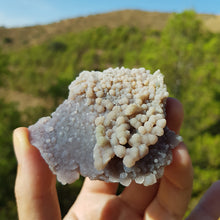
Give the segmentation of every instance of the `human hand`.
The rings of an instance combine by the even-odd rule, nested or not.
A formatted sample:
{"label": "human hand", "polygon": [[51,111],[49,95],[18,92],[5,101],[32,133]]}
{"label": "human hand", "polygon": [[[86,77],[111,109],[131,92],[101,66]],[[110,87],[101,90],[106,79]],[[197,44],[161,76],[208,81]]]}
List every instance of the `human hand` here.
{"label": "human hand", "polygon": [[[119,220],[130,219],[134,220],[149,219],[163,220],[170,219],[182,219],[185,213],[191,195],[193,176],[191,161],[185,145],[182,143],[173,150],[173,161],[171,165],[166,167],[163,177],[156,184],[146,187],[133,182],[127,187],[123,191],[120,195],[116,196],[118,184],[114,183],[108,183],[101,181],[92,181],[86,178],[81,191],[76,201],[70,209],[64,219],[67,220],[87,220],[91,219],[96,220]],[[30,144],[28,137],[28,130],[25,128],[19,128],[14,131],[14,148],[18,163],[18,170],[15,187],[15,191],[18,209],[19,218],[22,220],[29,219],[61,219],[59,204],[56,189],[56,179],[49,169],[48,166],[42,158],[38,150]],[[179,132],[183,118],[183,110],[181,104],[175,99],[169,98],[166,105],[167,119],[167,124],[169,128],[177,133]]]}
{"label": "human hand", "polygon": [[212,185],[207,191],[202,198],[198,204],[186,220],[220,220],[220,180],[218,180],[218,181],[212,184]]}

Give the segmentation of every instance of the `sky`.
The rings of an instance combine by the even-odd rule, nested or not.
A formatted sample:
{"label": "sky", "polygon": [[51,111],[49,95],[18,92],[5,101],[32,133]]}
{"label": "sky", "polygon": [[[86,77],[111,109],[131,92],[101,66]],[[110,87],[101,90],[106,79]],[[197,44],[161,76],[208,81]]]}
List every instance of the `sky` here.
{"label": "sky", "polygon": [[181,12],[187,9],[192,9],[199,13],[216,14],[220,15],[220,0],[150,0],[80,0],[0,0],[0,26],[9,27],[16,27],[29,26],[41,24],[46,24],[59,21],[63,19],[71,18],[96,14],[108,12],[117,10],[132,9],[137,9],[147,11],[172,12]]}

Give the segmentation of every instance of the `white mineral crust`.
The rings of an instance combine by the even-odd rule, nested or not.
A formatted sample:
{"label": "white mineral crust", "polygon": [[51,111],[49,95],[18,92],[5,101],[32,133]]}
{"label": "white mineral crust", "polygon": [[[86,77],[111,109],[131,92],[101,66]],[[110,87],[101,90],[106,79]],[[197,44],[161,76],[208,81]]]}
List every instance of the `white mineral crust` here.
{"label": "white mineral crust", "polygon": [[30,137],[31,143],[40,150],[42,156],[48,164],[51,170],[56,174],[59,181],[64,184],[74,182],[80,175],[87,176],[91,179],[96,179],[103,180],[107,182],[118,182],[126,186],[134,179],[138,184],[150,185],[155,183],[163,174],[164,167],[172,162],[172,149],[179,143],[180,139],[177,135],[166,126],[165,111],[165,103],[168,93],[163,80],[163,76],[159,70],[152,74],[143,68],[137,69],[127,69],[123,67],[114,69],[110,68],[102,72],[96,71],[83,71],[69,86],[69,98],[62,103],[50,117],[41,118],[37,123],[29,127]]}

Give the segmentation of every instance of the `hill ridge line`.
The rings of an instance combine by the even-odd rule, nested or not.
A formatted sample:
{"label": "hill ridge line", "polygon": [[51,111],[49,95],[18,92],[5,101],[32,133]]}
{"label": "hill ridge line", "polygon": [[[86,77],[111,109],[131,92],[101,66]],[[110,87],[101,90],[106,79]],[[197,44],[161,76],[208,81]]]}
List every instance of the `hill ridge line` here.
{"label": "hill ridge line", "polygon": [[[0,48],[6,49],[15,49],[39,44],[55,36],[71,32],[78,32],[102,26],[106,26],[110,28],[115,28],[121,26],[135,26],[141,29],[145,29],[162,30],[166,24],[166,23],[169,18],[173,13],[157,12],[151,12],[139,10],[120,10],[106,13],[91,15],[61,20],[60,21],[44,25],[39,25],[23,27],[15,28],[8,28],[0,27]],[[204,26],[209,30],[213,32],[220,32],[220,15],[198,14],[198,17],[204,22]]]}

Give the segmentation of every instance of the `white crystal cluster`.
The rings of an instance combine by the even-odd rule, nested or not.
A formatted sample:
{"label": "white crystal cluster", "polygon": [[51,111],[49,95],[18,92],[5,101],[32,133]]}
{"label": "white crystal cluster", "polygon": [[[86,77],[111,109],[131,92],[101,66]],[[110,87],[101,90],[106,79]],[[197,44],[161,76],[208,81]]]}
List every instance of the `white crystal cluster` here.
{"label": "white crystal cluster", "polygon": [[123,158],[123,162],[126,167],[131,167],[135,165],[135,162],[144,157],[149,151],[149,146],[155,144],[158,140],[158,136],[163,136],[166,123],[163,107],[164,100],[168,97],[168,93],[164,84],[163,77],[159,70],[152,74],[143,68],[130,70],[130,69],[120,68],[113,69],[109,68],[103,72],[93,72],[89,73],[86,71],[82,72],[78,78],[69,86],[70,92],[69,98],[74,100],[79,95],[85,94],[88,105],[94,105],[94,108],[99,114],[95,121],[96,127],[96,144],[94,150],[94,165],[97,170],[102,170],[115,155],[120,158]]}
{"label": "white crystal cluster", "polygon": [[157,179],[162,176],[164,167],[172,162],[172,154],[171,150],[179,143],[178,136],[167,128],[165,116],[165,103],[168,93],[163,80],[163,76],[159,70],[152,74],[143,68],[137,69],[127,69],[122,67],[114,69],[110,68],[102,72],[96,71],[83,71],[69,86],[69,98],[63,102],[51,116],[41,119],[35,124],[29,127],[31,143],[39,149],[43,157],[49,165],[51,169],[62,183],[70,183],[74,181],[81,175],[110,182],[118,182],[128,186],[133,179],[140,184],[149,185],[155,183]]}

